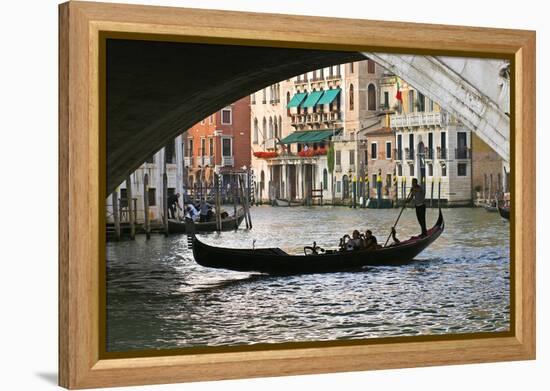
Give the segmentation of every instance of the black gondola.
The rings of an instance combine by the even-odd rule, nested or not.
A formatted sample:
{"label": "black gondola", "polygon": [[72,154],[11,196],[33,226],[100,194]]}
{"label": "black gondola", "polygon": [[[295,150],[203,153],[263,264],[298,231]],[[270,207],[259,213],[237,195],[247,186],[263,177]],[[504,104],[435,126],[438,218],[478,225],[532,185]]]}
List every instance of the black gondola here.
{"label": "black gondola", "polygon": [[506,206],[501,207],[499,204],[498,209],[500,216],[508,220],[510,219],[510,211],[509,207],[504,207]]}
{"label": "black gondola", "polygon": [[309,273],[319,273],[343,271],[358,269],[364,266],[377,265],[390,265],[403,264],[409,262],[439,237],[444,229],[444,219],[440,209],[438,220],[425,237],[414,237],[396,244],[373,250],[358,250],[348,251],[328,250],[320,254],[291,255],[278,248],[238,249],[215,247],[205,244],[193,235],[193,252],[195,261],[201,266],[247,272],[256,272],[281,275]]}
{"label": "black gondola", "polygon": [[[230,216],[226,218],[222,219],[222,231],[230,231],[236,229],[241,224],[244,219],[245,215],[243,209],[239,209],[236,216],[234,215]],[[217,230],[215,219],[214,221],[203,222],[199,222],[193,223],[195,232],[213,232]],[[168,219],[169,233],[186,233],[186,222],[173,219]]]}

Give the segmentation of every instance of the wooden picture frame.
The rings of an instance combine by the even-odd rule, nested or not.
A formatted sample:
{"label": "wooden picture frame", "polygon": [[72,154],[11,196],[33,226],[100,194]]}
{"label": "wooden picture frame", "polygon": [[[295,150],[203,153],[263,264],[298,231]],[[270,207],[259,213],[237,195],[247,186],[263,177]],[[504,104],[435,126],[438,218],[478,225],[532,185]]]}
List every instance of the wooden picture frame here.
{"label": "wooden picture frame", "polygon": [[[535,175],[535,32],[528,31],[312,17],[80,2],[69,2],[59,6],[59,328],[59,384],[67,389],[304,374],[531,359],[535,359]],[[161,37],[194,41],[328,49],[452,54],[484,57],[492,55],[509,57],[512,61],[511,125],[514,203],[511,220],[511,332],[505,336],[468,338],[457,337],[431,341],[419,339],[345,346],[316,347],[307,345],[289,349],[124,358],[103,358],[99,344],[101,315],[99,301],[104,296],[99,283],[102,271],[99,260],[105,253],[100,217],[104,202],[105,162],[100,129],[99,36],[104,31],[124,33],[154,34]]]}

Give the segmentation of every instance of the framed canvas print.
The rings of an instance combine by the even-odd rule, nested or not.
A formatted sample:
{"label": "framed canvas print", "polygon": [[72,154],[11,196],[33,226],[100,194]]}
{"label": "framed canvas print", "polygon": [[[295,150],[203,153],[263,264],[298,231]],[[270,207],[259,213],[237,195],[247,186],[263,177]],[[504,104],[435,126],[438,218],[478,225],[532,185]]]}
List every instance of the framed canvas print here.
{"label": "framed canvas print", "polygon": [[535,359],[535,165],[535,32],[526,31],[79,2],[60,4],[60,386],[82,388],[530,359]]}

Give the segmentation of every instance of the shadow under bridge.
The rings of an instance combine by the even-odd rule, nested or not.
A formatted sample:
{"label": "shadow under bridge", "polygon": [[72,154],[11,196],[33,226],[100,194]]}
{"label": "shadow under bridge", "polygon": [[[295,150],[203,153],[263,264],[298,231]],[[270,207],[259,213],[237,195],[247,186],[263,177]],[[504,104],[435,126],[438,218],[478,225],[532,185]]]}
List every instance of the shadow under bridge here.
{"label": "shadow under bridge", "polygon": [[107,138],[107,196],[131,173],[169,141],[212,113],[243,97],[279,81],[319,68],[364,59],[361,53],[351,52],[242,46],[108,39],[106,48]]}

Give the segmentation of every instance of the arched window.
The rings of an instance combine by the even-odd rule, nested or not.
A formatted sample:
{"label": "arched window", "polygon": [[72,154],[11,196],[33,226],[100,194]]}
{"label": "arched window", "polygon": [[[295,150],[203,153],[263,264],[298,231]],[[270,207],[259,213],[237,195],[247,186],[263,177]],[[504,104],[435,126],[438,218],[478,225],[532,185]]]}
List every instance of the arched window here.
{"label": "arched window", "polygon": [[259,134],[258,121],[256,117],[254,120],[254,125],[253,142],[254,144],[258,144],[258,138]]}
{"label": "arched window", "polygon": [[263,118],[262,127],[262,136],[264,143],[267,135],[267,122],[265,117]]}
{"label": "arched window", "polygon": [[328,174],[327,169],[324,169],[323,172],[323,190],[327,190],[328,188]]}
{"label": "arched window", "polygon": [[368,110],[374,111],[375,109],[376,111],[376,89],[374,85],[373,84],[369,84],[368,89]]}
{"label": "arched window", "polygon": [[274,124],[274,138],[277,138],[278,136],[278,129],[279,131],[277,119],[275,117]]}
{"label": "arched window", "polygon": [[281,138],[282,138],[282,118],[283,117],[279,116],[279,127],[278,125],[279,132],[278,137]]}
{"label": "arched window", "polygon": [[349,89],[349,109],[350,111],[354,110],[354,89],[353,84],[350,84]]}
{"label": "arched window", "polygon": [[341,95],[342,94],[338,93],[335,100],[332,103],[331,111],[332,110],[340,111],[341,109]]}
{"label": "arched window", "polygon": [[262,89],[262,103],[265,104],[266,102],[266,88]]}
{"label": "arched window", "polygon": [[261,190],[264,190],[265,176],[265,174],[263,170],[261,172],[261,183],[260,181],[261,185],[260,186]]}
{"label": "arched window", "polygon": [[273,121],[272,117],[270,117],[269,122],[269,128],[268,139],[272,139],[273,137]]}
{"label": "arched window", "polygon": [[369,74],[374,74],[375,72],[375,62],[369,59],[367,61],[367,70]]}

